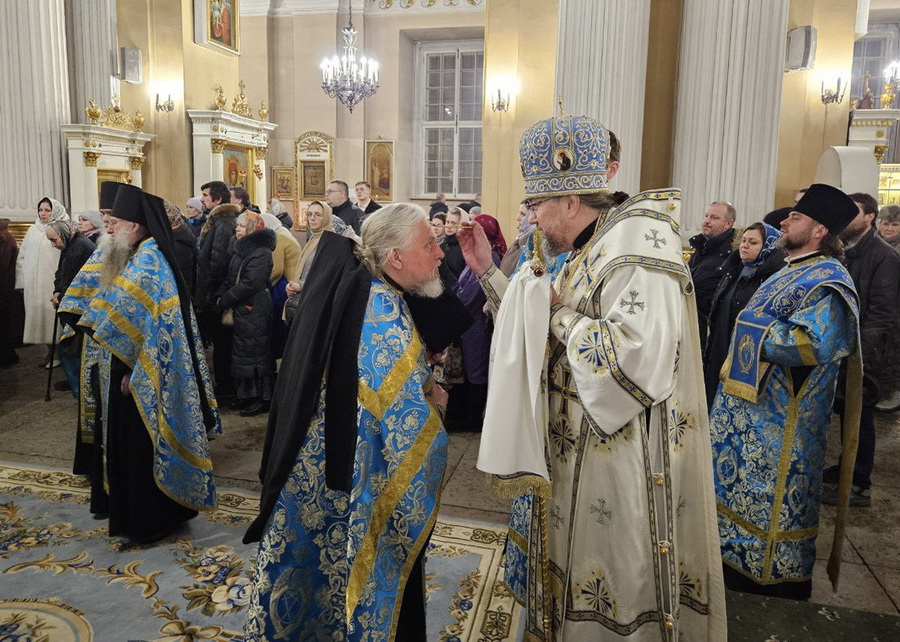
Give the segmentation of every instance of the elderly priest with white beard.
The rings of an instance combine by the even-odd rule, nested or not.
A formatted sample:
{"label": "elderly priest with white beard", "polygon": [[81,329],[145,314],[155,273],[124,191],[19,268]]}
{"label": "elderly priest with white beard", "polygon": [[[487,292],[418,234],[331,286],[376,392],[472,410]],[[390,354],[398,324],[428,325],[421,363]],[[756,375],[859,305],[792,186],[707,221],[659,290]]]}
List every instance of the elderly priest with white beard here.
{"label": "elderly priest with white beard", "polygon": [[438,269],[443,253],[431,233],[427,214],[417,205],[399,203],[375,211],[363,222],[361,245],[329,232],[323,235],[292,326],[275,393],[262,462],[261,513],[245,535],[245,542],[261,541],[245,631],[245,640],[426,640],[423,557],[437,515],[439,494],[447,457],[447,437],[441,421],[448,396],[432,379],[428,353],[441,350],[472,323],[461,303],[451,295],[443,295]]}
{"label": "elderly priest with white beard", "polygon": [[105,411],[102,416],[109,500],[109,535],[126,537],[134,544],[147,544],[168,536],[200,511],[216,507],[216,495],[207,437],[222,430],[201,342],[188,291],[175,263],[174,243],[163,200],[130,185],[119,185],[107,223],[108,240],[88,261],[72,283],[58,310],[64,323],[81,325],[99,346],[100,393]]}

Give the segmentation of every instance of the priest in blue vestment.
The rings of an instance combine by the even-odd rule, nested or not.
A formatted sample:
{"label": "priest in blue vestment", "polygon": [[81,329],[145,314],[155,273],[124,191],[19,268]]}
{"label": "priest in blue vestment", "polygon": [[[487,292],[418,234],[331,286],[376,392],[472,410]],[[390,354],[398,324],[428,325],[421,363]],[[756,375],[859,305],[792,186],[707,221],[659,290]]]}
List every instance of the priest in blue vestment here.
{"label": "priest in blue vestment", "polygon": [[[447,438],[442,421],[448,395],[433,381],[427,354],[437,344],[427,336],[437,327],[467,315],[456,299],[456,311],[432,315],[429,323],[422,323],[416,312],[444,299],[438,269],[443,253],[432,235],[427,216],[418,205],[392,204],[369,215],[363,224],[361,245],[330,233],[323,235],[292,326],[278,380],[263,454],[261,512],[249,529],[244,541],[261,541],[245,631],[245,640],[425,640],[424,552],[437,516],[440,490],[447,457]],[[457,337],[464,326],[449,331]]]}
{"label": "priest in blue vestment", "polygon": [[[99,399],[93,398],[102,419],[103,467],[91,482],[108,488],[109,535],[126,537],[134,544],[147,544],[169,535],[200,511],[216,507],[216,496],[207,437],[222,431],[199,333],[184,280],[174,267],[174,242],[162,199],[129,185],[118,185],[107,225],[109,240],[86,262],[59,305],[60,315],[66,325],[76,324],[85,330],[95,347],[83,355],[85,368],[97,364]],[[86,414],[82,426],[96,433],[97,425]]]}
{"label": "priest in blue vestment", "polygon": [[843,246],[837,236],[857,214],[857,207],[844,192],[824,184],[813,184],[781,224],[781,243],[788,255],[787,266],[764,282],[738,317],[710,417],[718,517],[726,585],[735,590],[796,599],[808,599],[811,589],[826,443],[836,388],[845,359],[847,368],[840,384],[846,386],[847,412],[844,425],[841,484],[834,542],[827,572],[836,588],[858,432],[861,386],[857,295],[850,276],[842,264]]}

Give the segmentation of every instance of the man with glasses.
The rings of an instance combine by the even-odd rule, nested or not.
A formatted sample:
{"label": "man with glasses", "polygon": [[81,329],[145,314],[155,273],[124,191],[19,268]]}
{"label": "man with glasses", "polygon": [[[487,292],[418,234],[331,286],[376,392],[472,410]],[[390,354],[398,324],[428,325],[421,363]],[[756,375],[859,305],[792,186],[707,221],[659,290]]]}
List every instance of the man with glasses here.
{"label": "man with glasses", "polygon": [[325,192],[327,204],[332,208],[332,215],[339,218],[353,229],[356,235],[360,235],[361,231],[361,222],[365,215],[361,209],[360,209],[349,200],[349,188],[347,182],[336,180],[331,182]]}
{"label": "man with glasses", "polygon": [[[543,267],[531,263],[509,280],[493,266],[486,236],[478,225],[457,234],[467,264],[479,277],[488,299],[499,306],[492,349],[488,404],[477,467],[496,476],[497,487],[514,499],[513,513],[526,524],[513,523],[506,553],[505,579],[527,608],[526,637],[549,640],[726,639],[724,597],[712,478],[710,445],[691,277],[681,257],[679,229],[680,191],[673,189],[644,192],[620,204],[606,187],[615,169],[608,164],[611,144],[608,130],[591,118],[564,116],[540,121],[524,132],[519,148],[529,211],[542,234],[545,255],[570,254],[552,286]],[[531,502],[530,511],[517,512],[516,502]],[[521,497],[522,488],[531,488],[531,497]]]}

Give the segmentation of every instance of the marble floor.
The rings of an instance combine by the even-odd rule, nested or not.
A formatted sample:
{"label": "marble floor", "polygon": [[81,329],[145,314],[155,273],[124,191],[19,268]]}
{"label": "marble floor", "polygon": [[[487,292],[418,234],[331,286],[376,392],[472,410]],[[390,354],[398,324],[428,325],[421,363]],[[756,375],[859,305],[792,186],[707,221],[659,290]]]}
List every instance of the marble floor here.
{"label": "marble floor", "polygon": [[[816,602],[894,615],[900,614],[900,414],[879,414],[877,421],[877,450],[872,492],[873,506],[868,509],[851,509],[851,520],[846,532],[840,588],[837,594],[832,593],[826,575],[825,564],[830,551],[834,509],[823,507],[812,599]],[[45,350],[37,346],[18,350],[21,357],[19,365],[0,370],[0,460],[63,467],[69,467],[72,462],[77,411],[75,401],[69,392],[52,392],[50,401],[44,401],[47,383],[47,370],[35,367]],[[475,468],[479,438],[477,434],[450,434],[450,455],[441,511],[444,515],[502,524],[508,516],[509,502],[498,498],[492,493],[489,477]],[[210,445],[219,486],[258,489],[257,471],[265,432],[266,417],[242,418],[235,411],[223,410],[224,434]],[[836,443],[829,443],[830,460],[836,460]],[[837,424],[832,426],[831,442],[837,442]],[[54,370],[54,381],[62,380],[62,371]]]}

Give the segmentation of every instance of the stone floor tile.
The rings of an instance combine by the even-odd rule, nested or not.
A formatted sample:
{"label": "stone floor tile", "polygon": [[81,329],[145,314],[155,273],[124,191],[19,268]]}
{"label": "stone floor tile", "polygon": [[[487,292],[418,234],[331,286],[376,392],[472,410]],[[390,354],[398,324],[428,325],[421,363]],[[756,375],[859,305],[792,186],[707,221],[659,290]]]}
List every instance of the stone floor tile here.
{"label": "stone floor tile", "polygon": [[898,545],[898,534],[900,534],[900,488],[873,486],[872,491],[872,507],[867,509],[851,508],[849,521],[846,531],[847,536],[866,564],[874,566],[881,566],[900,570],[900,545]]}
{"label": "stone floor tile", "polygon": [[898,611],[886,592],[869,568],[861,564],[842,563],[841,567],[838,594],[832,592],[830,580],[828,580],[825,561],[817,561],[814,566],[812,595],[810,601],[819,604],[845,607],[873,612],[897,615]]}
{"label": "stone floor tile", "polygon": [[886,568],[879,566],[871,566],[870,569],[881,585],[895,606],[900,611],[900,570]]}

